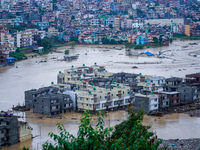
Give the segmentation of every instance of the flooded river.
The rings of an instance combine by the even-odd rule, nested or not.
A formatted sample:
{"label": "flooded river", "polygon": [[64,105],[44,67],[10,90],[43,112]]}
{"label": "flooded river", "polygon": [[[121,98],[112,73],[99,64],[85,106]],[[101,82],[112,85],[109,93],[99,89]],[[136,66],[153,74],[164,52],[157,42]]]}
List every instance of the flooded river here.
{"label": "flooded river", "polygon": [[[168,47],[154,48],[156,49],[151,48],[144,50],[140,50],[139,53],[148,51],[157,54],[161,51],[165,58],[158,58],[155,56],[151,57],[143,56],[138,57],[134,56],[125,56],[125,50],[115,50],[111,48],[115,46],[96,45],[98,46],[85,46],[77,45],[74,50],[70,50],[70,54],[79,54],[79,58],[76,60],[71,62],[61,61],[63,59],[64,53],[53,53],[28,59],[23,61],[17,62],[15,66],[11,66],[4,68],[0,68],[0,109],[5,111],[11,108],[15,105],[24,103],[24,91],[45,86],[49,86],[52,81],[55,83],[57,82],[57,74],[61,71],[74,65],[75,67],[82,66],[83,63],[87,66],[93,65],[95,61],[100,65],[105,65],[108,71],[113,72],[122,72],[139,73],[153,75],[158,75],[168,77],[174,76],[183,77],[187,74],[192,73],[200,72],[200,62],[199,57],[200,45],[188,45],[194,41],[188,41],[184,42],[180,41],[176,41]],[[80,123],[79,120],[81,114],[72,112],[64,114],[62,119],[41,118],[42,116],[36,114],[32,114],[31,112],[14,112],[19,115],[24,116],[21,120],[29,122],[33,129],[32,133],[35,138],[25,142],[8,147],[7,149],[18,149],[21,147],[25,146],[36,149],[41,149],[41,145],[48,139],[48,135],[49,131],[58,132],[55,125],[61,121],[69,132],[76,135]],[[145,116],[143,122],[147,125],[151,124],[152,126],[151,130],[157,133],[158,137],[163,139],[176,138],[200,138],[200,118],[192,118],[185,114],[174,114],[170,115],[167,115],[163,117],[153,117]],[[105,118],[106,126],[113,126],[121,122],[127,118],[127,112],[123,111],[119,111],[115,112],[109,112],[109,115]],[[59,51],[63,51],[69,47],[58,48]],[[132,66],[137,66],[137,69],[133,69]]]}

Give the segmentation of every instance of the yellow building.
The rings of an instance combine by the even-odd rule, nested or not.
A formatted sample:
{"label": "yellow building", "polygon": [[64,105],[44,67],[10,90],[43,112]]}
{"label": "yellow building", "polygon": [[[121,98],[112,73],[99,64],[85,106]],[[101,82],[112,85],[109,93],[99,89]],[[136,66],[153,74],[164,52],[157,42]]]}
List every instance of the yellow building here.
{"label": "yellow building", "polygon": [[134,101],[134,96],[129,86],[126,86],[122,84],[112,84],[113,88],[110,89],[106,87],[104,88],[90,86],[90,84],[86,90],[78,90],[75,92],[79,93],[77,99],[78,106],[78,110],[81,111],[87,109],[94,111],[94,112],[100,110],[108,110],[117,109],[121,107],[126,107],[131,104],[129,103],[132,101]]}

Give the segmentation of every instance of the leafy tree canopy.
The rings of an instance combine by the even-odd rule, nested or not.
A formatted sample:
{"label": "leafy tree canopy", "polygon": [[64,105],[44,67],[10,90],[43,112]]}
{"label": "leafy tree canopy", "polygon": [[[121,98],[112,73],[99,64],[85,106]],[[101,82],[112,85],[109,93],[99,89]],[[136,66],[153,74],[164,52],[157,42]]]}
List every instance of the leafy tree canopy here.
{"label": "leafy tree canopy", "polygon": [[129,116],[127,120],[122,122],[114,127],[107,127],[106,129],[103,117],[106,115],[103,113],[98,113],[98,120],[95,126],[93,125],[92,120],[92,116],[89,111],[85,111],[81,119],[81,125],[79,126],[79,130],[76,138],[66,130],[63,125],[59,123],[57,127],[59,131],[59,136],[51,132],[49,135],[54,141],[54,144],[47,141],[43,146],[43,150],[81,150],[85,149],[90,150],[120,150],[124,149],[131,150],[133,149],[142,150],[146,149],[151,150],[156,150],[161,142],[160,140],[153,143],[148,142],[149,139],[154,133],[148,131],[151,126],[144,126],[142,123],[144,112],[144,110],[140,110],[137,114],[129,110]]}

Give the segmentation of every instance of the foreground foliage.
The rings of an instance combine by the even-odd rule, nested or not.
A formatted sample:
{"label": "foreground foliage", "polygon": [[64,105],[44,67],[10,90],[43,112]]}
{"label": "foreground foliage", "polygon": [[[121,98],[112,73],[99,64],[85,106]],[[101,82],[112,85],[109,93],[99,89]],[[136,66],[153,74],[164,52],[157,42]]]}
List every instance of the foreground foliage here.
{"label": "foreground foliage", "polygon": [[105,128],[104,125],[105,124],[103,118],[105,114],[100,112],[98,115],[98,119],[97,123],[94,127],[92,121],[92,115],[87,111],[85,111],[81,120],[81,124],[78,132],[77,137],[75,137],[67,131],[64,127],[64,125],[59,123],[57,126],[60,135],[57,135],[51,132],[49,135],[53,139],[55,143],[53,144],[47,141],[43,146],[43,150],[80,150],[84,149],[91,150],[120,150],[125,149],[129,150],[133,149],[142,150],[146,149],[151,150],[156,150],[161,142],[161,141],[154,142],[153,144],[148,143],[148,139],[154,134],[148,131],[151,126],[144,126],[142,123],[144,112],[144,110],[142,110],[137,114],[133,112],[129,111],[129,116],[127,120],[119,124],[114,127],[109,127]]}
{"label": "foreground foliage", "polygon": [[18,51],[14,52],[13,52],[9,54],[10,57],[14,57],[16,61],[23,60],[21,59],[26,59],[27,58],[24,54],[23,52],[18,52],[20,51],[16,52]]}

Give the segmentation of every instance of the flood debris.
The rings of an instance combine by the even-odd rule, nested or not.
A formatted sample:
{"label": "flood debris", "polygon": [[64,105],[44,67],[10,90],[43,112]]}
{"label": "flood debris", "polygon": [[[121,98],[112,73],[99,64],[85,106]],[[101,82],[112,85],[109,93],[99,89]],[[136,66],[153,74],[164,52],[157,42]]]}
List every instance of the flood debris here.
{"label": "flood debris", "polygon": [[14,107],[14,104],[12,109],[18,111],[29,111],[31,109],[24,107],[26,106],[22,106],[18,105]]}
{"label": "flood debris", "polygon": [[[67,61],[71,61],[77,59],[78,59],[79,56],[77,55],[70,55],[68,56],[64,56],[64,60]],[[87,53],[86,52],[86,54],[87,54]]]}
{"label": "flood debris", "polygon": [[135,69],[139,68],[136,66],[131,67],[134,69]]}
{"label": "flood debris", "polygon": [[175,150],[196,150],[200,149],[200,140],[199,138],[189,139],[181,139],[181,140],[177,138],[177,139],[162,140],[162,143],[160,144],[158,149],[163,149],[170,150],[174,149]]}

